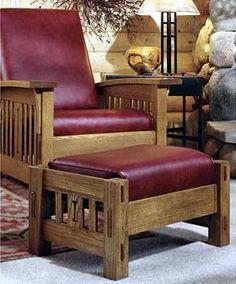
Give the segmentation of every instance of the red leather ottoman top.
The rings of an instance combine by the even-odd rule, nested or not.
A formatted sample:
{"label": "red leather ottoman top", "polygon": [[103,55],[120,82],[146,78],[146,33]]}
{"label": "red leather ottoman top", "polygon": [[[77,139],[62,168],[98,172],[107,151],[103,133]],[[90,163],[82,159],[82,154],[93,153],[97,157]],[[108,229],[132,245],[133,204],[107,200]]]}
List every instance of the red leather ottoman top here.
{"label": "red leather ottoman top", "polygon": [[201,152],[187,148],[168,146],[146,145],[140,145],[96,153],[69,156],[56,159],[48,165],[50,168],[60,170],[87,175],[104,178],[112,178],[117,177],[129,179],[129,200],[131,201],[190,188],[206,185],[213,183],[214,165],[211,157]]}

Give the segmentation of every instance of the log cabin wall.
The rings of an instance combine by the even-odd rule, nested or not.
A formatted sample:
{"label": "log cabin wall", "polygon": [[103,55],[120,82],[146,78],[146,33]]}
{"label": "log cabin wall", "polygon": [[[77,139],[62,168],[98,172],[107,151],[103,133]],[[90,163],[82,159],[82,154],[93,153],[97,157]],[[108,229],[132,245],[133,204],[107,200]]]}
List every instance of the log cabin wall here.
{"label": "log cabin wall", "polygon": [[[123,30],[116,35],[112,35],[112,32],[108,32],[109,36],[105,37],[102,42],[94,36],[87,34],[85,29],[85,37],[87,46],[89,53],[91,65],[94,73],[94,77],[96,82],[100,81],[100,76],[101,72],[110,73],[133,73],[128,64],[125,57],[125,53],[128,48],[133,45],[152,46],[152,45],[160,47],[160,19],[154,19],[148,16],[144,16],[143,21],[132,42],[129,41],[126,30]],[[197,23],[196,18],[191,16],[182,16],[177,18],[178,20],[178,72],[192,72],[196,70],[192,59],[192,49],[196,39],[194,33]],[[31,4],[32,0],[2,0],[1,7],[26,7],[28,8],[33,7],[37,8],[41,5],[38,3]]]}
{"label": "log cabin wall", "polygon": [[[125,54],[128,48],[134,45],[149,46],[161,46],[160,37],[160,24],[155,22],[152,17],[145,16],[141,25],[132,42],[131,43],[128,39],[127,33],[125,29],[114,36],[109,32],[110,38],[104,38],[103,43],[95,37],[85,34],[86,41],[94,74],[96,80],[99,80],[100,72],[117,73],[133,73],[132,69],[128,65]],[[193,72],[195,68],[192,58],[192,49],[196,39],[193,32],[195,24],[195,17],[178,17],[178,72]]]}

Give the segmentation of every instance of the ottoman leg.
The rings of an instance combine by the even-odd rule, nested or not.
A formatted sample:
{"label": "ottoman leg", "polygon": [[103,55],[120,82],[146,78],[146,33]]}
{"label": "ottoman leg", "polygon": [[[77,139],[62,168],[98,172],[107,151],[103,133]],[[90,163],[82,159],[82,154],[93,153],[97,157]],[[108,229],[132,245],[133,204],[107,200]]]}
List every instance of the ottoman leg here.
{"label": "ottoman leg", "polygon": [[42,239],[41,224],[43,216],[42,207],[43,200],[42,199],[43,192],[42,191],[43,168],[37,167],[30,167],[30,191],[29,214],[29,252],[33,254],[39,255],[45,255],[50,253],[51,247],[51,243],[43,240]]}
{"label": "ottoman leg", "polygon": [[117,179],[117,181],[109,181],[105,190],[104,195],[104,262],[104,277],[114,280],[118,280],[123,278],[128,277],[128,232],[127,221],[128,193],[128,185],[126,181],[122,181]]}
{"label": "ottoman leg", "polygon": [[230,170],[229,163],[225,161],[215,161],[215,181],[214,181],[217,185],[217,213],[213,215],[210,221],[209,228],[209,243],[216,246],[224,246],[229,244],[230,240],[230,211],[229,207],[230,203],[230,191],[229,193],[230,185]]}

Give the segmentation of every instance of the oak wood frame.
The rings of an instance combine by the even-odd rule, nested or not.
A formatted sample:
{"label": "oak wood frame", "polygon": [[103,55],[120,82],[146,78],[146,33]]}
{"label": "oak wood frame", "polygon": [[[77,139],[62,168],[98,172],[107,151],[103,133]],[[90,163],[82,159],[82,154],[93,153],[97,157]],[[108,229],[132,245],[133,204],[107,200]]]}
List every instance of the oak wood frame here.
{"label": "oak wood frame", "polygon": [[[229,244],[229,188],[230,182],[228,161],[215,161],[215,175],[214,184],[180,191],[135,201],[128,201],[128,180],[116,178],[109,180],[54,170],[43,167],[31,167],[30,198],[29,239],[29,249],[32,254],[43,255],[50,253],[50,245],[52,241],[96,255],[103,256],[104,262],[104,277],[117,280],[128,276],[128,250],[129,236],[141,232],[177,222],[190,220],[196,218],[203,218],[208,217],[209,221],[207,225],[209,229],[209,243],[218,246],[223,246]],[[103,232],[98,232],[96,228],[96,201],[103,202],[104,228]],[[83,228],[82,213],[83,198],[89,199],[89,218],[90,224],[87,229]],[[49,207],[48,192],[55,192],[55,221],[51,219],[48,214]],[[63,223],[62,216],[62,193],[68,194],[68,217],[67,224]],[[72,201],[77,202],[77,208],[71,211]]]}
{"label": "oak wood frame", "polygon": [[2,133],[1,148],[2,172],[22,181],[29,184],[29,170],[28,166],[40,164],[45,165],[54,158],[62,156],[83,153],[101,151],[107,149],[112,149],[130,145],[147,144],[151,144],[166,145],[166,123],[167,95],[165,89],[174,84],[182,84],[181,79],[170,78],[156,79],[138,79],[121,79],[108,81],[96,84],[99,94],[100,101],[103,108],[127,108],[138,109],[152,113],[155,127],[154,131],[140,131],[108,133],[83,135],[61,136],[53,136],[53,118],[54,114],[53,99],[54,95],[52,90],[58,85],[54,82],[26,81],[1,81],[1,129]]}

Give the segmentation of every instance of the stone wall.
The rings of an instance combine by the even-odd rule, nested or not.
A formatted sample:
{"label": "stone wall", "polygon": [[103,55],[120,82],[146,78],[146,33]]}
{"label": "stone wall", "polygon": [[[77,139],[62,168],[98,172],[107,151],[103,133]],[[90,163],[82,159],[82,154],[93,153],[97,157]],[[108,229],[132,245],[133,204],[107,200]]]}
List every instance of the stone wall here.
{"label": "stone wall", "polygon": [[[209,17],[199,34],[193,53],[194,62],[199,70],[199,74],[205,78],[207,83],[204,88],[205,103],[210,107],[204,106],[204,123],[206,126],[207,120],[214,120],[209,122],[205,132],[205,144],[204,151],[215,159],[221,159],[229,161],[231,166],[231,176],[236,178],[236,99],[236,0],[210,0],[209,9]],[[192,127],[192,134],[196,134],[197,128],[192,122],[191,118],[189,128]],[[192,113],[192,118],[197,115]]]}
{"label": "stone wall", "polygon": [[210,39],[209,62],[210,66],[214,66],[216,70],[210,79],[209,84],[210,113],[212,120],[220,121],[231,120],[236,120],[236,67],[234,61],[234,56],[236,41],[236,0],[210,0],[210,16],[215,32]]}
{"label": "stone wall", "polygon": [[210,155],[215,159],[227,160],[230,164],[231,177],[236,178],[236,121],[220,121],[216,122],[212,121],[208,123],[207,129],[208,137],[207,142],[205,146],[204,152]]}
{"label": "stone wall", "polygon": [[[192,53],[193,59],[199,75],[204,77],[206,81],[206,84],[204,88],[204,104],[210,104],[209,108],[205,107],[203,112],[211,112],[204,115],[205,119],[220,121],[225,120],[236,120],[236,69],[234,61],[234,55],[236,38],[236,0],[209,0],[209,16],[199,33],[195,46]],[[193,134],[197,134],[197,129],[192,123],[193,119],[190,118],[188,125],[188,129]],[[206,121],[204,121],[202,125],[206,125]],[[192,116],[197,116],[194,112]]]}

